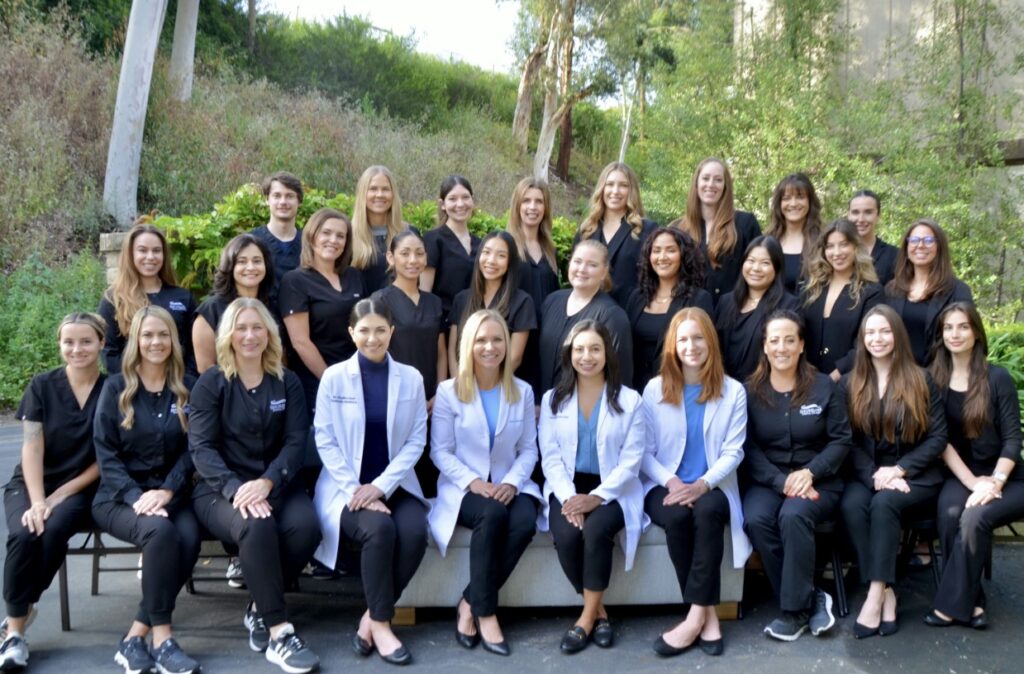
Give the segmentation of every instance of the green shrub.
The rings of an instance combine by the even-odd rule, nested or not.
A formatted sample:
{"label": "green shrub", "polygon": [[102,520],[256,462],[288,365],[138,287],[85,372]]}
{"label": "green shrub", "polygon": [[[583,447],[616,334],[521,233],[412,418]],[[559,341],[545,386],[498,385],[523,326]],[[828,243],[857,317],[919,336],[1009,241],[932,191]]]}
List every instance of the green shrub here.
{"label": "green shrub", "polygon": [[34,374],[57,366],[61,362],[55,331],[62,317],[73,311],[95,311],[105,284],[103,265],[92,255],[82,254],[72,258],[66,266],[47,265],[38,254],[31,254],[15,272],[0,279],[0,364],[0,407],[10,408],[17,405],[29,381]]}
{"label": "green shrub", "polygon": [[988,326],[986,330],[988,341],[990,362],[997,364],[1007,369],[1015,382],[1022,413],[1022,420],[1024,420],[1024,324],[1015,323]]}

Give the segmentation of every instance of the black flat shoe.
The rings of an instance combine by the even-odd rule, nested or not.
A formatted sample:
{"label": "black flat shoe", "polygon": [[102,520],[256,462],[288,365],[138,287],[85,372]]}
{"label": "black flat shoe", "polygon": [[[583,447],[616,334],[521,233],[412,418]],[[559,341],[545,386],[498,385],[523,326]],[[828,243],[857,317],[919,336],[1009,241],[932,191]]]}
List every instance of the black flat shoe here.
{"label": "black flat shoe", "polygon": [[403,666],[411,664],[412,660],[411,654],[404,645],[402,645],[390,654],[386,655],[382,654],[378,651],[382,660],[392,665]]}
{"label": "black flat shoe", "polygon": [[574,626],[567,631],[563,636],[560,645],[560,649],[563,653],[572,654],[582,651],[586,646],[591,636],[580,626]]}
{"label": "black flat shoe", "polygon": [[705,640],[699,637],[698,642],[699,646],[704,653],[711,656],[719,656],[723,654],[724,650],[724,640],[721,638],[714,640]]}
{"label": "black flat shoe", "polygon": [[968,623],[971,628],[978,630],[984,630],[988,628],[989,624],[987,618],[987,612],[983,612],[974,616],[973,615]]}
{"label": "black flat shoe", "polygon": [[602,648],[608,648],[612,647],[614,639],[614,631],[610,621],[606,618],[598,618],[595,622],[592,634],[593,641],[598,646]]}
{"label": "black flat shoe", "polygon": [[502,656],[510,656],[510,649],[506,640],[499,642],[491,642],[481,638],[481,642],[484,650],[491,653]]}
{"label": "black flat shoe", "polygon": [[879,632],[880,625],[875,627],[869,627],[860,623],[855,621],[853,627],[853,634],[856,639],[862,639],[877,635]]}
{"label": "black flat shoe", "polygon": [[933,627],[948,627],[954,625],[955,621],[952,619],[945,619],[941,617],[933,610],[928,613],[924,616],[923,621],[926,625]]}
{"label": "black flat shoe", "polygon": [[351,645],[354,652],[361,657],[368,657],[374,650],[373,645],[359,636],[358,631],[355,631],[352,636]]}
{"label": "black flat shoe", "polygon": [[680,648],[675,647],[667,643],[661,634],[655,641],[653,645],[653,649],[656,654],[662,657],[672,657],[680,655],[689,649],[695,644],[692,643]]}

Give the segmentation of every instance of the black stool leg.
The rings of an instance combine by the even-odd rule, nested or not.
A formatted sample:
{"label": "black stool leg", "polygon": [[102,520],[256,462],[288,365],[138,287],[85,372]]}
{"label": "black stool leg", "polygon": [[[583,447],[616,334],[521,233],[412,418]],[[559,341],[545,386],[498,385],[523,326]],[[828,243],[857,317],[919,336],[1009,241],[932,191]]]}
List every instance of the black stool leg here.
{"label": "black stool leg", "polygon": [[833,575],[834,575],[836,596],[838,605],[838,612],[840,617],[846,617],[849,613],[842,562],[839,550],[838,542],[833,538],[831,542]]}
{"label": "black stool leg", "polygon": [[61,566],[58,573],[59,579],[59,593],[61,621],[61,629],[65,632],[70,631],[71,627],[70,621],[67,570],[65,561]]}

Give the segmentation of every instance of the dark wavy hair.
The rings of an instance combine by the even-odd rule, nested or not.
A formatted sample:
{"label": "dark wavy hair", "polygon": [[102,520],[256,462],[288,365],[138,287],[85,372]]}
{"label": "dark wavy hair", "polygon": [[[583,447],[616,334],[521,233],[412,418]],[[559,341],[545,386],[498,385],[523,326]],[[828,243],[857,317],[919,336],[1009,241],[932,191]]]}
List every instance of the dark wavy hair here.
{"label": "dark wavy hair", "polygon": [[[770,381],[771,365],[767,355],[762,348],[756,370],[748,380],[748,387],[758,401],[767,406],[771,406],[773,390]],[[805,402],[813,386],[818,370],[807,360],[805,352],[798,355],[797,378],[790,402],[790,407],[797,407]],[[777,309],[770,314],[764,324],[762,335],[762,346],[766,343],[768,326],[777,321],[791,321],[797,326],[798,339],[806,343],[806,324],[801,315],[789,309]]]}
{"label": "dark wavy hair", "polygon": [[644,240],[638,260],[638,282],[637,287],[646,304],[650,303],[655,296],[659,286],[659,279],[650,261],[655,239],[665,234],[673,238],[681,253],[680,266],[672,292],[672,299],[681,298],[687,301],[691,301],[697,289],[703,289],[705,272],[705,255],[690,235],[677,228],[659,227]]}
{"label": "dark wavy hair", "polygon": [[896,262],[894,276],[885,288],[890,294],[907,298],[915,276],[915,268],[909,257],[909,239],[914,229],[920,226],[929,227],[935,239],[936,255],[928,273],[928,283],[921,301],[928,300],[934,295],[952,292],[957,280],[952,265],[948,238],[941,226],[936,221],[926,218],[920,218],[907,228],[902,237]]}
{"label": "dark wavy hair", "polygon": [[585,332],[595,332],[602,340],[605,351],[605,362],[604,373],[606,385],[606,403],[611,410],[620,415],[624,410],[618,400],[622,385],[617,352],[614,348],[610,333],[603,323],[590,319],[584,319],[572,327],[561,348],[560,358],[561,372],[551,397],[551,411],[556,414],[566,401],[575,394],[577,382],[577,374],[572,364],[573,343],[576,337]]}
{"label": "dark wavy hair", "polygon": [[963,413],[964,436],[970,439],[978,438],[986,426],[990,425],[994,422],[989,417],[989,406],[991,394],[989,383],[988,342],[983,322],[977,309],[972,303],[959,301],[950,304],[942,310],[936,319],[936,335],[932,351],[933,355],[929,370],[937,387],[941,390],[948,390],[953,371],[952,355],[946,347],[943,338],[944,324],[949,316],[956,312],[961,312],[966,316],[975,340],[969,361],[968,372],[968,388],[964,398]]}
{"label": "dark wavy hair", "polygon": [[222,251],[219,263],[214,273],[214,278],[211,290],[211,294],[220,296],[229,302],[237,298],[238,294],[234,278],[234,269],[241,251],[251,245],[257,246],[263,258],[265,270],[265,277],[260,283],[257,290],[257,298],[268,307],[275,276],[272,254],[264,242],[251,234],[245,233],[232,238]]}
{"label": "dark wavy hair", "polygon": [[520,276],[521,260],[515,240],[507,231],[497,230],[488,233],[481,241],[474,264],[474,270],[470,287],[470,296],[462,315],[458,319],[459,332],[461,336],[461,328],[473,313],[488,308],[484,299],[486,284],[481,267],[481,258],[485,247],[494,239],[499,239],[506,244],[508,251],[508,266],[495,297],[496,303],[494,308],[507,322],[513,298],[520,285]]}
{"label": "dark wavy hair", "polygon": [[[755,248],[764,248],[770,258],[775,274],[774,281],[764,294],[759,305],[768,315],[774,311],[785,296],[785,290],[783,282],[784,270],[784,256],[781,246],[775,237],[768,235],[760,235],[750,242],[744,252],[743,258],[744,262]],[[733,292],[734,300],[733,306],[728,308],[719,318],[718,326],[719,330],[728,330],[734,326],[742,308],[749,296],[749,288],[741,272]]]}

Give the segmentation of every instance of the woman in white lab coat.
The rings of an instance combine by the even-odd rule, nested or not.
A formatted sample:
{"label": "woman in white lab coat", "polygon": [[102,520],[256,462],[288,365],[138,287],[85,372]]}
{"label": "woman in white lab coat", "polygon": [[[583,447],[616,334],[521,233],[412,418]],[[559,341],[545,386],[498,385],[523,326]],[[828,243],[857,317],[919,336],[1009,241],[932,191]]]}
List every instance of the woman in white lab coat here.
{"label": "woman in white lab coat", "polygon": [[562,569],[584,601],[583,611],[573,627],[562,637],[561,651],[572,654],[583,649],[592,638],[599,647],[611,647],[615,636],[602,600],[610,580],[613,542],[617,537],[625,552],[625,570],[630,570],[644,522],[642,487],[638,475],[644,451],[644,422],[639,393],[621,385],[618,359],[608,330],[597,321],[583,320],[572,328],[562,348],[560,377],[554,388],[543,395],[539,434],[550,527]]}
{"label": "woman in white lab coat", "polygon": [[358,350],[354,357],[329,367],[323,375],[318,392],[314,424],[316,444],[324,466],[313,497],[324,538],[314,557],[327,567],[336,568],[342,534],[361,548],[361,577],[368,606],[351,641],[354,652],[366,657],[375,650],[388,663],[402,665],[411,662],[411,655],[393,633],[389,624],[394,614],[394,604],[420,564],[426,548],[428,509],[414,470],[426,441],[426,405],[422,377],[414,368],[395,361],[386,353],[394,327],[389,309],[381,300],[363,299],[351,311],[349,332]]}
{"label": "woman in white lab coat", "polygon": [[460,645],[472,649],[482,638],[484,650],[501,655],[510,655],[496,617],[498,593],[535,534],[538,509],[542,501],[540,489],[530,478],[538,457],[534,400],[531,386],[513,376],[508,357],[510,342],[508,327],[498,311],[480,310],[470,316],[463,327],[459,344],[458,372],[438,387],[431,425],[431,458],[439,470],[438,496],[429,518],[432,534],[443,556],[457,524],[472,529],[470,552],[470,580],[457,606],[456,639]]}
{"label": "woman in white lab coat", "polygon": [[685,620],[655,641],[654,650],[661,656],[677,655],[696,643],[710,656],[723,653],[722,634],[714,607],[720,602],[720,571],[724,550],[724,527],[730,525],[734,568],[743,569],[752,547],[743,530],[743,519],[736,470],[744,456],[747,416],[745,389],[738,381],[726,376],[714,324],[708,314],[700,308],[684,308],[672,318],[665,337],[659,376],[649,381],[642,396],[647,429],[646,448],[641,473],[645,496],[645,509],[654,523],[663,528],[684,603],[691,605]]}

